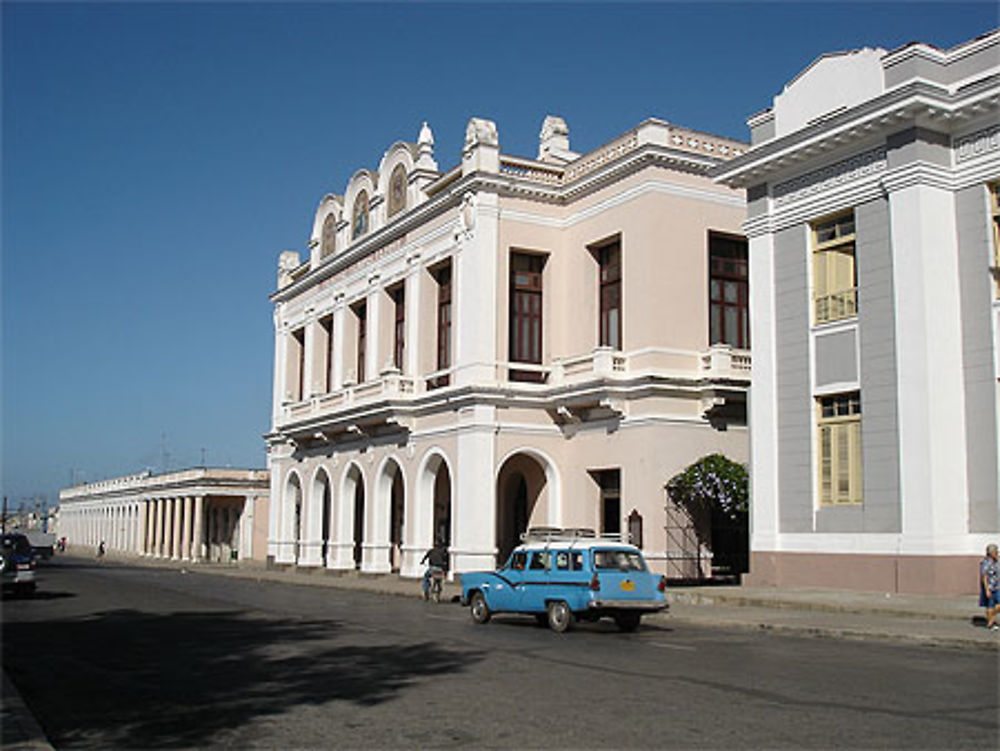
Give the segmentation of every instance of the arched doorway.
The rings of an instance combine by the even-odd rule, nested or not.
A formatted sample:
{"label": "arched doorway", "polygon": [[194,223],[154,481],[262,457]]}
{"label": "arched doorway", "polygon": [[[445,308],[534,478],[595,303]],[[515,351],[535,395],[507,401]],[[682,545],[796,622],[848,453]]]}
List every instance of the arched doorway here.
{"label": "arched doorway", "polygon": [[547,495],[550,491],[544,467],[535,458],[524,453],[518,453],[508,458],[501,467],[497,481],[496,546],[499,566],[506,561],[512,551],[521,541],[521,536],[529,527],[546,525],[553,522],[548,518]]}
{"label": "arched doorway", "polygon": [[451,480],[447,465],[442,462],[435,477],[434,485],[433,518],[432,528],[433,532],[433,542],[442,544],[449,548],[451,544]]}
{"label": "arched doorway", "polygon": [[[373,520],[376,525],[388,524],[388,537],[389,547],[388,554],[390,571],[399,572],[402,565],[402,557],[406,519],[405,512],[405,483],[402,471],[398,463],[390,459],[385,463],[376,486],[378,497],[377,505],[383,510],[380,518]],[[384,540],[385,527],[374,530],[375,541]],[[386,508],[388,512],[388,519],[384,516]]]}
{"label": "arched doorway", "polygon": [[447,547],[451,547],[453,522],[451,473],[444,452],[432,447],[425,456],[417,472],[414,484],[414,501],[407,504],[406,510],[409,517],[406,532],[407,543],[402,572],[404,576],[417,576],[422,574],[427,564],[420,563],[423,556],[438,540]]}
{"label": "arched doorway", "polygon": [[354,525],[353,538],[354,544],[353,557],[355,568],[359,570],[362,566],[363,560],[364,526],[365,502],[364,483],[358,478],[354,485]]}
{"label": "arched doorway", "polygon": [[[323,567],[327,567],[329,561],[332,560],[331,545],[333,539],[332,518],[332,487],[330,479],[325,469],[321,468],[317,473],[313,481],[310,505],[310,515],[314,520],[310,521],[311,535],[311,544],[318,547],[318,557]],[[310,556],[311,562],[315,562],[317,557],[315,553]]]}
{"label": "arched doorway", "polygon": [[[286,518],[282,562],[287,563],[297,563],[299,554],[299,542],[301,538],[302,508],[302,487],[297,473],[291,472],[287,478],[285,497]],[[211,557],[213,537],[213,518],[211,509],[206,509],[206,516],[208,523],[206,531],[206,537]]]}

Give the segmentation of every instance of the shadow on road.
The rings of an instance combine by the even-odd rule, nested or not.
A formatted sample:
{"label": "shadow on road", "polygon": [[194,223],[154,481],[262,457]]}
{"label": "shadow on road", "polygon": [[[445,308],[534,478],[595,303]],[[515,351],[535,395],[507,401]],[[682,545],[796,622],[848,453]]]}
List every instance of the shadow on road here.
{"label": "shadow on road", "polygon": [[[280,714],[293,705],[343,701],[367,706],[387,701],[399,692],[428,678],[460,671],[482,658],[481,653],[442,647],[433,643],[369,646],[335,644],[343,629],[337,622],[255,617],[239,612],[189,612],[158,615],[118,609],[79,619],[7,624],[3,635],[3,663],[54,745],[132,748],[195,747],[225,741],[225,732],[270,714]],[[42,659],[52,671],[26,670],[29,661]]]}

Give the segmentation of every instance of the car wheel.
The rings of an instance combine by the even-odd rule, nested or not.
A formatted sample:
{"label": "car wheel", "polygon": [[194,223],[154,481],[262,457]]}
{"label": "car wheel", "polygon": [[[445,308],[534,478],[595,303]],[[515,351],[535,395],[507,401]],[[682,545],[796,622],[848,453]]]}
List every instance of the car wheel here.
{"label": "car wheel", "polygon": [[473,621],[478,624],[485,624],[490,620],[491,616],[490,610],[482,593],[477,592],[472,595],[470,606],[470,613]]}
{"label": "car wheel", "polygon": [[617,626],[622,632],[631,632],[636,630],[640,623],[642,614],[633,612],[623,612],[615,615],[614,619]]}
{"label": "car wheel", "polygon": [[547,612],[547,616],[549,627],[554,631],[558,633],[562,633],[568,630],[572,625],[575,617],[566,602],[562,601],[553,601],[548,604]]}

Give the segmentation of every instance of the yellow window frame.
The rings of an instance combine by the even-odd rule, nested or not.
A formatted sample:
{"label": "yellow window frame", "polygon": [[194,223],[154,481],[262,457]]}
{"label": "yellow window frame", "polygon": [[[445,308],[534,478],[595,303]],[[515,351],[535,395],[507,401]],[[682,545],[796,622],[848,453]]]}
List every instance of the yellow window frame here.
{"label": "yellow window frame", "polygon": [[[856,391],[846,394],[839,394],[816,398],[817,430],[817,488],[819,504],[825,506],[859,505],[863,503],[863,465],[860,394]],[[846,399],[852,408],[845,413],[823,416],[824,401],[840,400],[841,404]]]}
{"label": "yellow window frame", "polygon": [[812,223],[813,317],[817,325],[857,316],[856,257],[856,236],[854,212],[850,210]]}

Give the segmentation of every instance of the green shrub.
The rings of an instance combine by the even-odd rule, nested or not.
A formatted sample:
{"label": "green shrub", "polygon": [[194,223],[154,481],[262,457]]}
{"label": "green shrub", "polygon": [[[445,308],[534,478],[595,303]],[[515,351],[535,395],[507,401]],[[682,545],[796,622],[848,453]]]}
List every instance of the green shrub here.
{"label": "green shrub", "polygon": [[719,454],[710,454],[696,461],[668,481],[667,490],[674,502],[693,508],[701,508],[713,513],[721,515],[735,522],[745,520],[748,511],[749,489],[749,478],[746,466]]}

